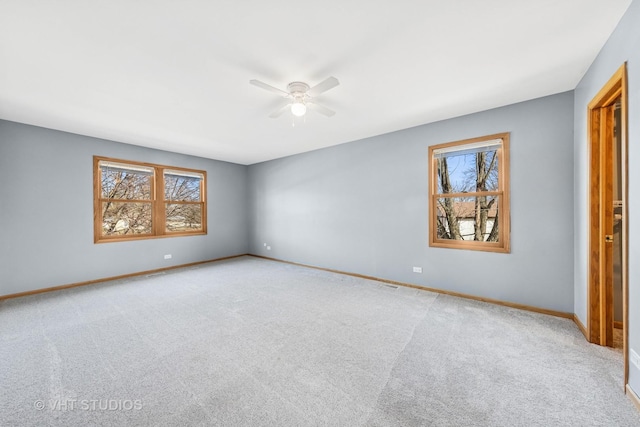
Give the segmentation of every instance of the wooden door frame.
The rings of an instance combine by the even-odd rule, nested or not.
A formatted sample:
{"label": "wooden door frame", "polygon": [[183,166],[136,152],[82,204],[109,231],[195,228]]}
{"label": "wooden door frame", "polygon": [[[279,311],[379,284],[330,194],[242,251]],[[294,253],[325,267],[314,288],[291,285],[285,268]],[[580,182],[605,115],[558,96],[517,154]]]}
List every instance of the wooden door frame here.
{"label": "wooden door frame", "polygon": [[610,326],[606,322],[610,317],[608,305],[609,301],[605,278],[604,263],[606,258],[604,221],[605,216],[614,206],[602,206],[606,188],[602,185],[609,164],[607,157],[611,154],[606,152],[602,137],[601,127],[608,124],[606,108],[612,106],[621,97],[621,122],[618,130],[621,134],[622,174],[622,199],[623,203],[622,246],[623,329],[624,385],[628,383],[628,211],[628,203],[627,118],[627,82],[626,63],[624,63],[608,81],[588,105],[587,117],[588,123],[589,183],[588,221],[589,225],[588,264],[587,323],[587,338],[590,342],[601,345],[607,345],[607,331]]}

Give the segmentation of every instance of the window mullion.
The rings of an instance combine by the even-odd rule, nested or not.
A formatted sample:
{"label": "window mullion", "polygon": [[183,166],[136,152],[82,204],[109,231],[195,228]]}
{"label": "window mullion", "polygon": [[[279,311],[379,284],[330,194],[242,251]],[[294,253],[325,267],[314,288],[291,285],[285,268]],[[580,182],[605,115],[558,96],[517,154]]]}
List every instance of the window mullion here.
{"label": "window mullion", "polygon": [[499,188],[498,190],[494,191],[469,192],[457,193],[437,193],[433,195],[439,198],[457,198],[486,196],[498,196],[502,195],[503,191]]}
{"label": "window mullion", "polygon": [[157,167],[155,168],[154,185],[154,227],[155,235],[165,235],[165,222],[164,207],[165,203],[164,198],[164,175],[163,168]]}

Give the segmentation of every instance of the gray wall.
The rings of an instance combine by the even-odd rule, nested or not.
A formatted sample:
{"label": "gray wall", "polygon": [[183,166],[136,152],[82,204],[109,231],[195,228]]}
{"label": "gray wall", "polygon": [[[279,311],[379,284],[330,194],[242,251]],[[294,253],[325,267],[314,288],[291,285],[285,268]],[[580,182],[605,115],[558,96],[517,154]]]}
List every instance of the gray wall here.
{"label": "gray wall", "polygon": [[[0,120],[0,225],[2,229],[0,244],[0,295],[4,295],[77,282],[97,279],[244,253],[248,251],[247,195],[246,166],[155,150]],[[97,155],[206,170],[208,182],[208,235],[194,236],[99,244],[93,243],[93,155]],[[172,259],[164,261],[163,254],[172,254]]]}
{"label": "gray wall", "polygon": [[[629,196],[629,255],[629,346],[640,354],[640,266],[637,262],[640,257],[640,167],[640,73],[640,1],[634,0],[612,35],[575,90],[574,168],[575,192],[574,221],[575,245],[575,259],[574,310],[579,319],[586,325],[587,292],[588,196],[587,106],[590,101],[623,63],[627,60],[628,82],[628,144],[629,180],[628,184]],[[635,365],[630,365],[630,378],[629,383],[636,393],[640,394],[640,371]]]}
{"label": "gray wall", "polygon": [[[573,92],[556,95],[285,158],[249,166],[250,216],[251,230],[250,253],[312,265],[566,312],[573,312]],[[491,134],[511,131],[511,180],[512,254],[503,254],[435,248],[428,247],[428,146],[435,144]],[[412,273],[412,266],[422,266],[423,274]],[[272,249],[268,252],[263,243],[269,244]]]}

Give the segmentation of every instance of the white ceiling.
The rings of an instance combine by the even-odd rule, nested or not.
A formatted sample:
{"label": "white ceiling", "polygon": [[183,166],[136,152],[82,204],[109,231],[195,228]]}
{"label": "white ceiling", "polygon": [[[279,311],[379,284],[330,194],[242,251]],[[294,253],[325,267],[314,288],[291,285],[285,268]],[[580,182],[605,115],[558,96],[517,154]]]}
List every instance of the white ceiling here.
{"label": "white ceiling", "polygon": [[[138,145],[244,164],[251,164],[457,116],[574,89],[632,0],[326,0],[322,1],[184,0],[0,0],[0,118]],[[316,84],[330,76],[336,76],[342,84],[316,99],[338,113],[330,119],[311,111],[293,127],[290,112],[273,120],[267,117],[283,100],[248,83],[255,78],[283,89],[293,80]]]}

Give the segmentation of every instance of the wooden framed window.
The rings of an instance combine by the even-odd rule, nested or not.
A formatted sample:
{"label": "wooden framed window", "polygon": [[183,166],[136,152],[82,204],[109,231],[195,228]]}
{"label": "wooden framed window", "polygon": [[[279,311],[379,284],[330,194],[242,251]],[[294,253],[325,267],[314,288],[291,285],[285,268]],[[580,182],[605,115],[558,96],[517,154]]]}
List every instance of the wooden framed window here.
{"label": "wooden framed window", "polygon": [[509,164],[509,132],[482,137],[436,145],[429,148],[430,228],[429,246],[438,247],[510,253]]}
{"label": "wooden framed window", "polygon": [[94,239],[95,243],[137,239],[206,234],[206,171],[166,166],[94,156]]}

